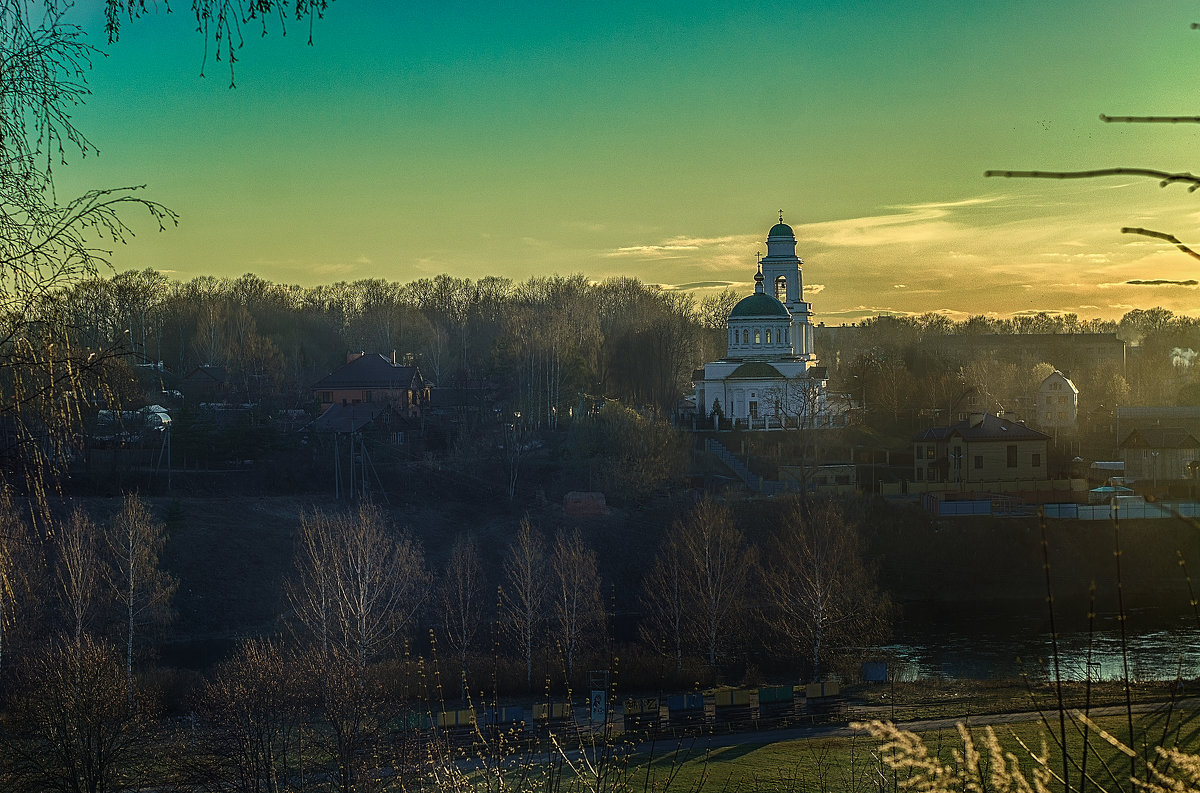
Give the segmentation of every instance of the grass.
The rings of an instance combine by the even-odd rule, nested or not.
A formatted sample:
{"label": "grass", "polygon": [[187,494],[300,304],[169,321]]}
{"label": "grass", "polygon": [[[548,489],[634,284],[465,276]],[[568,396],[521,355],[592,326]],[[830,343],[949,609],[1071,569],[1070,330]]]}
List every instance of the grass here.
{"label": "grass", "polygon": [[[701,750],[702,740],[691,746],[681,745],[654,758],[644,754],[633,757],[631,765],[650,772],[642,778],[647,782],[635,789],[705,793],[871,793],[903,787],[905,773],[894,773],[882,763],[880,740],[860,732],[854,735],[813,738],[774,743],[740,744]],[[1169,724],[1161,713],[1135,716],[1136,744],[1141,752],[1144,746],[1173,745],[1190,752],[1200,751],[1200,734],[1195,723],[1200,712],[1174,713]],[[1011,752],[1028,775],[1037,764],[1031,753],[1041,753],[1051,741],[1046,727],[1037,721],[993,726],[1004,751]],[[1128,784],[1130,758],[1093,732],[1089,736],[1089,775],[1110,789]],[[963,738],[955,728],[944,728],[920,734],[930,755],[950,765],[963,750]],[[1095,718],[1094,723],[1125,740],[1125,716]],[[1068,754],[1077,760],[1083,756],[1084,738],[1079,729],[1069,731]],[[969,733],[978,745],[986,739],[986,727],[971,727]],[[1057,751],[1052,751],[1049,766],[1056,768]]]}

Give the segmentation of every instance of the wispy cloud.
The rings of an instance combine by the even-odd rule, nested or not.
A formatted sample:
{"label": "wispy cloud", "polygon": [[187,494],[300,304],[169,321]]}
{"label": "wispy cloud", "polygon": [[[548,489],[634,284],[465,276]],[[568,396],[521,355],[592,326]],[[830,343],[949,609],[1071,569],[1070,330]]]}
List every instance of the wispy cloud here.
{"label": "wispy cloud", "polygon": [[1135,280],[1126,281],[1125,283],[1131,285],[1154,286],[1176,286],[1195,287],[1200,285],[1200,281],[1194,279],[1182,280],[1157,279],[1149,280]]}

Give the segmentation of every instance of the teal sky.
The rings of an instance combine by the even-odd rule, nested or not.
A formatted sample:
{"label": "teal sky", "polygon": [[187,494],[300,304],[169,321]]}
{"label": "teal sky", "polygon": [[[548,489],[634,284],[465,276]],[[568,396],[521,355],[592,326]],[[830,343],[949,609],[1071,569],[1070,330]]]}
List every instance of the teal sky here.
{"label": "teal sky", "polygon": [[61,170],[60,189],[137,184],[181,215],[180,227],[161,234],[135,221],[138,237],[113,255],[116,269],[153,267],[179,278],[253,272],[271,280],[308,285],[372,277],[405,281],[444,272],[469,278],[581,272],[595,278],[624,274],[673,286],[719,282],[748,292],[758,251],[780,208],[797,233],[806,286],[819,320],[835,324],[878,311],[1000,314],[1048,310],[1114,318],[1135,305],[1200,314],[1197,286],[1127,284],[1128,280],[1193,280],[1200,264],[1161,243],[1118,233],[1122,225],[1148,226],[1200,245],[1200,195],[1146,181],[1113,179],[1065,182],[984,179],[985,169],[1079,169],[1122,165],[1190,170],[1200,125],[1103,125],[1098,114],[1198,114],[1200,31],[1191,30],[1194,2],[1055,2],[816,2],[373,3],[338,0],[314,29],[314,47],[306,46],[307,25],[246,29],[232,90],[227,63],[207,60],[187,6],[129,23],[92,72],[92,97],[75,119],[102,152]]}

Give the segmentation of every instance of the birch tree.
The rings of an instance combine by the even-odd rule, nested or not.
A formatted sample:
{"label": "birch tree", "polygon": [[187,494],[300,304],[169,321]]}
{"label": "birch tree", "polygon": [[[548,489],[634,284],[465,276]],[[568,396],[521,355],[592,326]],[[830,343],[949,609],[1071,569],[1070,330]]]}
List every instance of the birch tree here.
{"label": "birch tree", "polygon": [[747,590],[756,562],[755,554],[735,525],[729,508],[706,497],[694,507],[683,521],[677,521],[673,529],[679,539],[691,618],[691,631],[709,666],[715,670],[725,651],[733,642],[748,608]]}
{"label": "birch tree", "polygon": [[827,671],[829,658],[853,647],[867,646],[887,635],[891,611],[890,601],[876,586],[862,557],[859,528],[836,500],[824,499],[811,502],[796,500],[791,505],[781,528],[769,541],[762,579],[764,600],[767,606],[766,621],[787,646],[802,649],[808,656],[813,681]]}
{"label": "birch tree", "polygon": [[552,587],[549,596],[549,612],[565,665],[568,680],[573,680],[575,663],[582,650],[595,642],[597,636],[603,632],[605,620],[601,583],[595,552],[586,546],[578,529],[558,532],[550,560]]}
{"label": "birch tree", "polygon": [[135,639],[140,629],[149,626],[163,626],[170,620],[170,602],[177,585],[175,579],[159,566],[159,557],[166,540],[165,524],[154,519],[146,503],[135,494],[127,494],[121,507],[111,520],[107,538],[109,557],[108,577],[115,600],[121,605],[125,624],[125,665],[127,690],[131,703],[133,696],[133,667]]}
{"label": "birch tree", "polygon": [[458,654],[461,677],[465,690],[469,655],[475,645],[483,619],[485,584],[484,573],[476,542],[470,534],[462,533],[456,540],[450,552],[439,589],[438,608],[443,636],[447,644]]}
{"label": "birch tree", "polygon": [[532,527],[527,517],[521,520],[518,532],[509,548],[503,565],[504,583],[501,593],[501,606],[504,628],[516,645],[526,667],[527,685],[532,691],[533,658],[538,649],[545,618],[545,602],[547,586],[546,555],[542,538]]}
{"label": "birch tree", "polygon": [[80,645],[100,607],[103,572],[99,546],[100,530],[82,509],[76,508],[62,525],[58,527],[55,537],[56,556],[55,565],[58,598],[67,629],[76,645]]}
{"label": "birch tree", "polygon": [[396,531],[374,505],[365,504],[356,512],[326,513],[319,511],[303,517],[296,559],[297,575],[287,589],[299,632],[311,642],[304,666],[315,708],[324,724],[317,737],[336,762],[338,789],[346,793],[357,789],[370,757],[370,751],[383,732],[388,694],[374,674],[373,662],[389,649],[411,622],[424,599],[428,585],[421,545],[406,532]]}
{"label": "birch tree", "polygon": [[643,580],[641,600],[644,615],[639,625],[639,634],[643,641],[661,651],[665,649],[674,658],[676,674],[683,671],[683,655],[687,641],[688,619],[690,603],[683,559],[683,550],[677,537],[673,532],[662,541],[652,567]]}

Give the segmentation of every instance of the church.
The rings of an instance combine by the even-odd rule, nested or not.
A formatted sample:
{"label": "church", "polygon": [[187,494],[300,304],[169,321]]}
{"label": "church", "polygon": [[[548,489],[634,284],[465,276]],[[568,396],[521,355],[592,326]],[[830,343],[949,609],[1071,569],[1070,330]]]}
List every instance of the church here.
{"label": "church", "polygon": [[749,429],[807,428],[844,424],[844,411],[831,411],[825,367],[818,366],[814,352],[811,304],[803,300],[802,261],[796,254],[797,241],[793,229],[783,222],[782,212],[778,223],[768,231],[766,256],[759,259],[754,293],[737,302],[728,317],[728,345],[726,358],[707,363],[697,374],[695,395],[698,414],[713,422],[713,426],[731,426]]}

